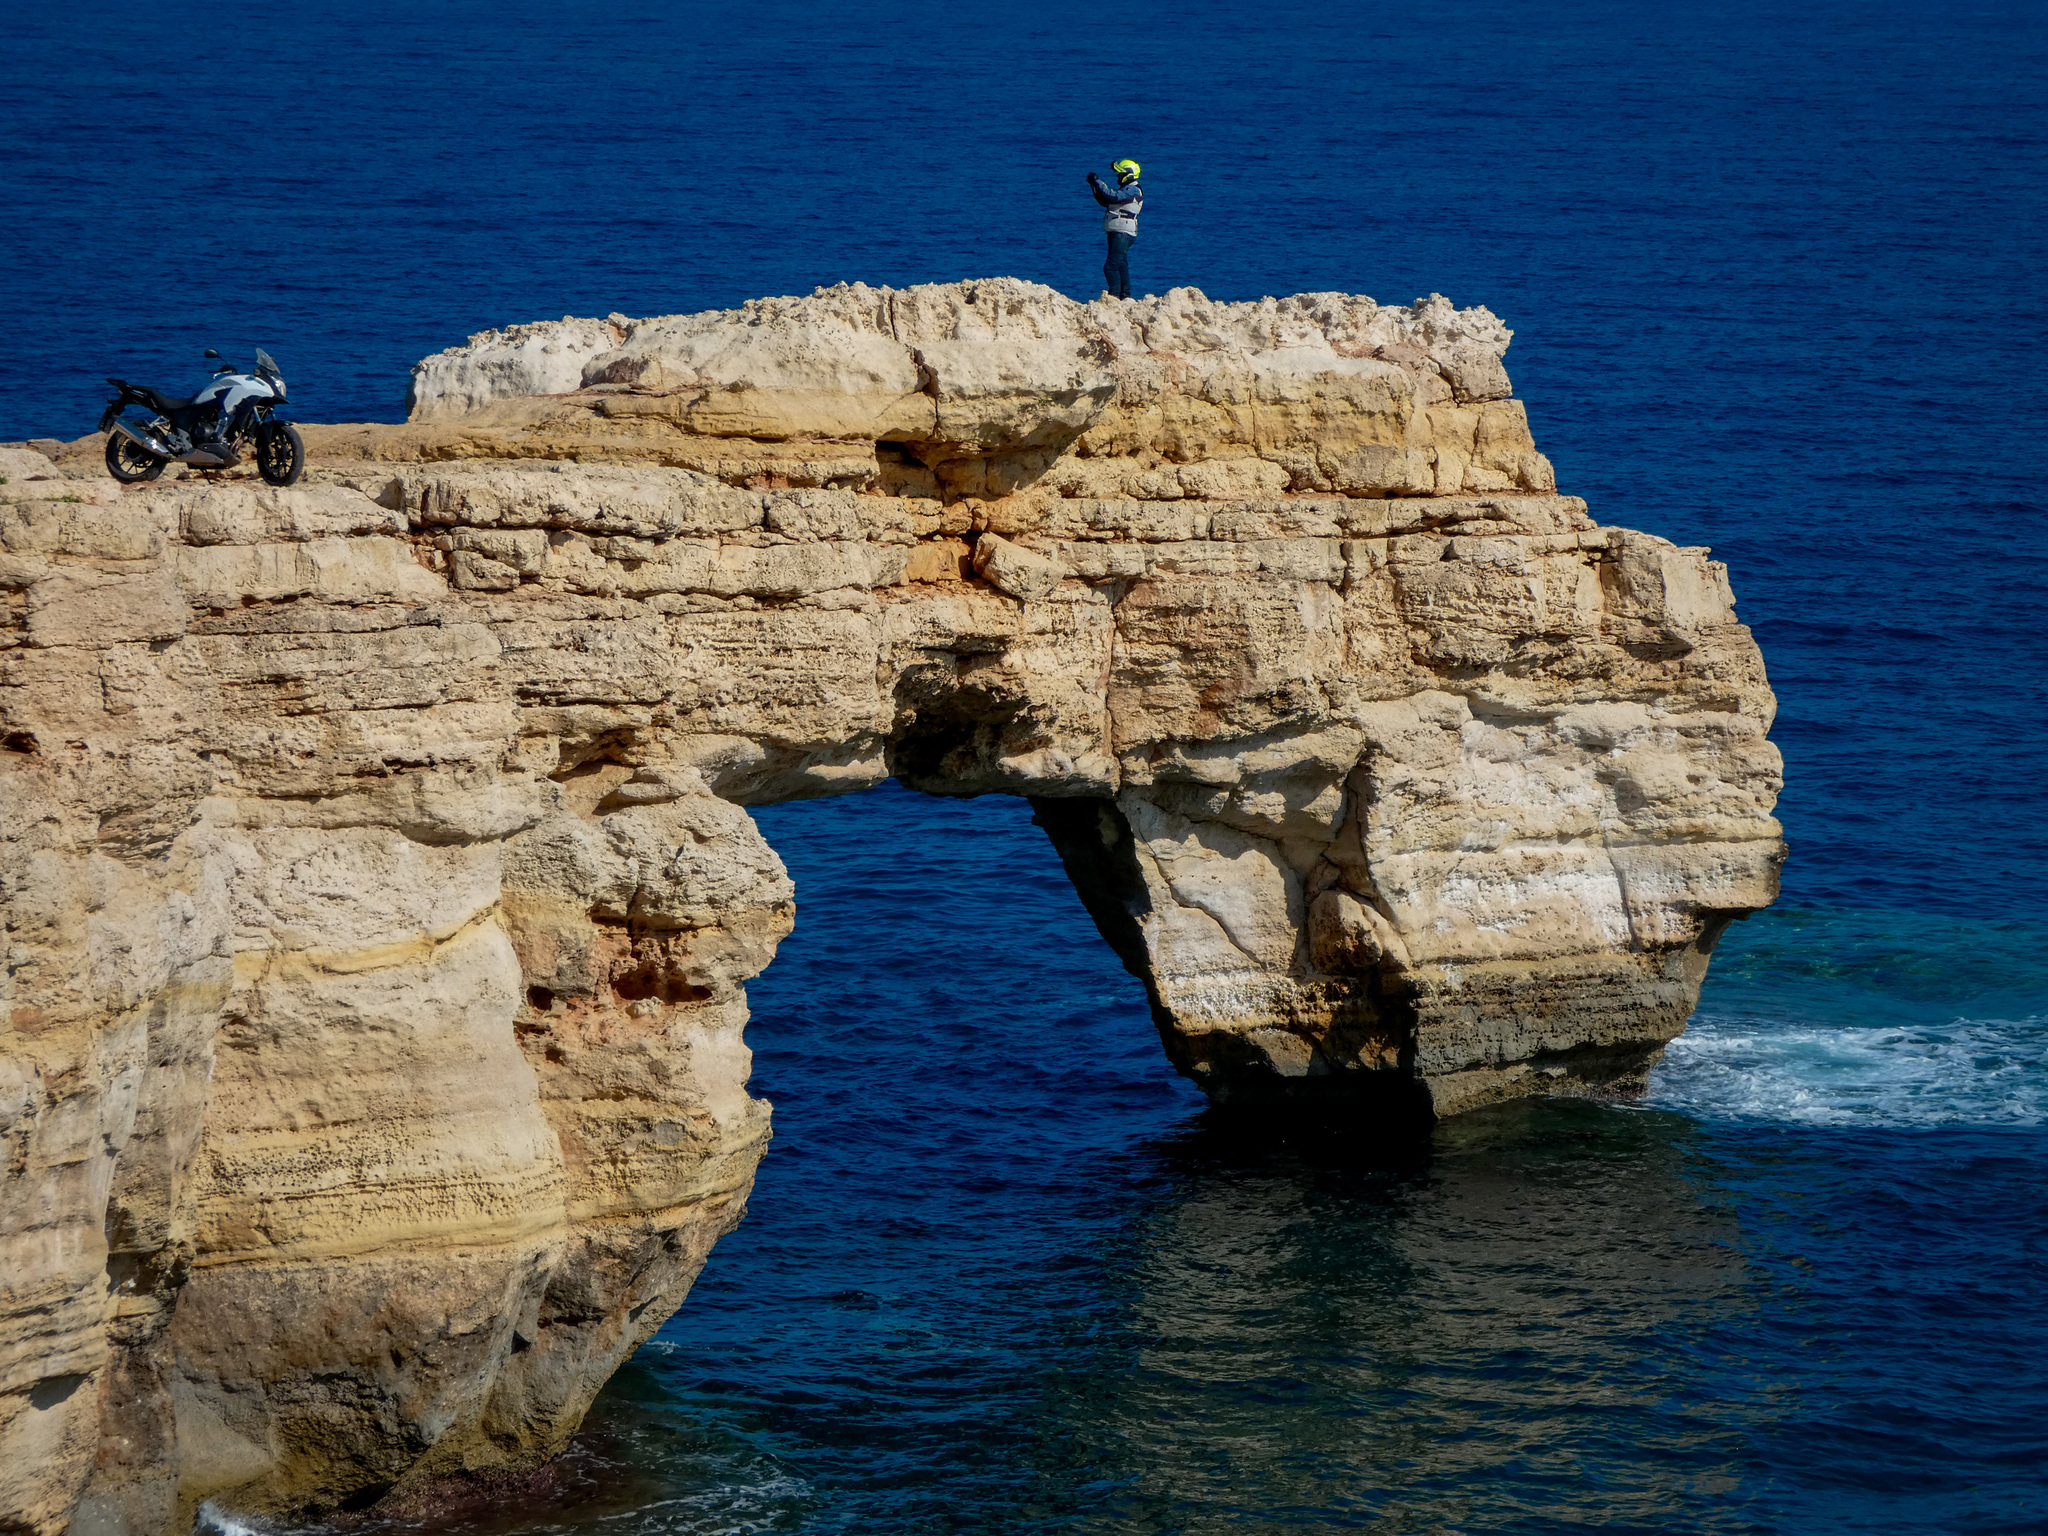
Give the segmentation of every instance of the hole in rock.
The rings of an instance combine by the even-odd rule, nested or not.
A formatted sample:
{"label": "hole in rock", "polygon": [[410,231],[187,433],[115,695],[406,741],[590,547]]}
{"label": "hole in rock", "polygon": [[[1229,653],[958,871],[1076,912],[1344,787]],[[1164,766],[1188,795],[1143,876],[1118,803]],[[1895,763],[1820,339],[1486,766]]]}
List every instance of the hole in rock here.
{"label": "hole in rock", "polygon": [[654,1000],[673,1005],[701,1002],[712,997],[709,989],[687,983],[664,969],[658,959],[612,977],[611,988],[620,999],[627,1001]]}
{"label": "hole in rock", "polygon": [[[1005,748],[1010,728],[1025,713],[1026,703],[985,686],[962,683],[950,667],[910,669],[900,681],[896,690],[897,726],[888,750],[891,770],[907,781],[943,784],[948,780],[973,777],[978,770],[994,766]],[[1057,860],[1048,846],[1046,855]]]}
{"label": "hole in rock", "polygon": [[866,1529],[939,1528],[924,1504],[906,1511],[881,1484],[970,1497],[961,1529],[1021,1529],[1013,1508],[985,1503],[977,1466],[1036,1486],[1040,1423],[1071,1434],[1076,1416],[1059,1402],[1096,1398],[1089,1343],[1126,1303],[1145,1208],[1171,1198],[1156,1146],[1199,1122],[1204,1099],[1162,1056],[1144,990],[1099,935],[1031,804],[1014,797],[940,798],[889,783],[861,794],[749,809],[796,883],[797,923],[765,971],[748,982],[750,1093],[773,1104],[773,1136],[738,1225],[721,1237],[682,1307],[600,1395],[577,1445],[606,1470],[604,1494],[653,1509],[745,1492],[722,1528],[807,1529],[806,1512],[825,1489],[852,1499]]}
{"label": "hole in rock", "polygon": [[343,1512],[355,1513],[368,1509],[382,1499],[392,1486],[389,1482],[371,1484],[340,1500],[339,1507]]}
{"label": "hole in rock", "polygon": [[551,989],[543,986],[532,986],[527,989],[527,998],[529,1006],[536,1012],[549,1012],[554,1004],[554,995]]}
{"label": "hole in rock", "polygon": [[83,1374],[69,1373],[48,1378],[33,1384],[28,1393],[30,1404],[37,1409],[46,1410],[56,1407],[67,1401],[87,1379]]}

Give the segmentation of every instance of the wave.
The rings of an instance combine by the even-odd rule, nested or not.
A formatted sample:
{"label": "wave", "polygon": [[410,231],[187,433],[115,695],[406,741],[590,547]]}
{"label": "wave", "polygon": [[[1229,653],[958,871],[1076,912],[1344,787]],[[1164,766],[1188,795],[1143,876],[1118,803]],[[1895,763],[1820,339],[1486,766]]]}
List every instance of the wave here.
{"label": "wave", "polygon": [[210,1499],[201,1503],[195,1515],[194,1530],[202,1536],[275,1536],[271,1527],[251,1517],[233,1515],[221,1509]]}
{"label": "wave", "polygon": [[618,1529],[636,1536],[750,1536],[790,1527],[790,1521],[816,1499],[808,1483],[785,1474],[757,1482],[709,1483],[685,1496],[662,1497],[644,1506],[595,1521],[579,1521],[559,1527],[562,1532]]}
{"label": "wave", "polygon": [[[581,1497],[568,1500],[558,1509],[527,1510],[524,1514],[488,1501],[461,1516],[433,1518],[380,1518],[373,1514],[348,1526],[364,1536],[581,1536],[618,1531],[623,1536],[760,1536],[789,1526],[818,1501],[815,1493],[805,1481],[780,1470],[716,1465],[703,1456],[666,1457],[644,1453],[628,1465],[610,1470],[625,1473],[625,1496],[614,1509],[590,1487],[588,1478],[575,1481]],[[197,1509],[194,1536],[320,1536],[334,1527],[282,1526],[225,1511],[209,1499]],[[649,1465],[666,1468],[660,1489],[644,1486]],[[571,1463],[592,1460],[573,1448],[567,1455]]]}
{"label": "wave", "polygon": [[1799,1125],[1912,1127],[1967,1126],[2033,1127],[2048,1124],[2048,1014],[2016,1018],[1957,1018],[1945,1025],[1905,1022],[1861,1029],[1745,1016],[1700,1014],[1667,1051],[1651,1080],[1648,1104],[1705,1119],[1773,1122]]}

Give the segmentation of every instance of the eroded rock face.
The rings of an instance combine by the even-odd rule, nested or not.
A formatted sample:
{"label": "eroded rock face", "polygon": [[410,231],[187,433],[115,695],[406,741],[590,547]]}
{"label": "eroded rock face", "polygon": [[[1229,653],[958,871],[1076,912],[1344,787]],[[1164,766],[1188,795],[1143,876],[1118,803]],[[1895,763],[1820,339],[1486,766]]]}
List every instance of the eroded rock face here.
{"label": "eroded rock face", "polygon": [[1000,280],[897,292],[845,287],[723,314],[517,327],[422,363],[409,427],[307,428],[315,469],[298,489],[188,477],[123,491],[97,470],[97,437],[56,456],[0,449],[0,876],[10,949],[0,1039],[0,1529],[179,1530],[203,1499],[240,1513],[304,1515],[405,1497],[442,1477],[528,1467],[559,1451],[607,1375],[679,1305],[714,1240],[740,1219],[769,1110],[746,1092],[745,989],[793,923],[795,893],[743,807],[901,781],[933,793],[1027,795],[1104,934],[1148,988],[1169,1058],[1221,1102],[1326,1106],[1372,1132],[1522,1093],[1630,1093],[1686,1019],[1718,932],[1772,898],[1780,857],[1770,691],[1719,564],[1647,534],[1600,525],[1554,485],[1500,364],[1509,335],[1488,313],[1327,295],[1219,306],[1194,293],[1081,306],[1034,285]]}

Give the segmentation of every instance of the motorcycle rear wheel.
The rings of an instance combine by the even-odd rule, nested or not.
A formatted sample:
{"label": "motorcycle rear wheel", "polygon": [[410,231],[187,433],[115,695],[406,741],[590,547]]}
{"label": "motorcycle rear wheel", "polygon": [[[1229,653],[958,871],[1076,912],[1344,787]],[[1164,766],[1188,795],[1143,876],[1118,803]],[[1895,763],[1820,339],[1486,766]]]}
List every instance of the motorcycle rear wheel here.
{"label": "motorcycle rear wheel", "polygon": [[108,470],[118,482],[129,484],[155,480],[161,475],[169,461],[148,451],[139,444],[118,432],[110,432],[105,449],[105,458]]}
{"label": "motorcycle rear wheel", "polygon": [[304,467],[304,448],[302,439],[296,428],[287,423],[273,422],[260,427],[256,450],[257,467],[263,480],[272,486],[285,487],[295,484],[301,477]]}

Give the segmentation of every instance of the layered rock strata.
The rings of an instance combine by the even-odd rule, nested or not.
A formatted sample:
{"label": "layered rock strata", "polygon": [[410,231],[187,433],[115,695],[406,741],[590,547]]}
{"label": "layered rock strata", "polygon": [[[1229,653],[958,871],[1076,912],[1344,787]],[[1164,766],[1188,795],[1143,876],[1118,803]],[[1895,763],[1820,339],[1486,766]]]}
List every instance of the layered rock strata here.
{"label": "layered rock strata", "polygon": [[408,426],[307,429],[316,468],[289,492],[230,475],[120,489],[97,470],[97,438],[51,454],[0,449],[0,877],[9,946],[0,1042],[0,1530],[176,1531],[199,1506],[294,1517],[400,1499],[440,1478],[531,1466],[560,1450],[601,1382],[679,1304],[714,1240],[740,1218],[769,1117],[746,1088],[745,991],[794,920],[792,886],[743,807],[900,781],[934,793],[1027,795],[1105,936],[1146,986],[1169,1058],[1219,1101],[1347,1106],[1365,1130],[1528,1093],[1629,1093],[1684,1023],[1718,932],[1775,893],[1778,767],[1762,661],[1708,553],[1593,521],[1535,448],[1500,361],[1510,334],[1485,311],[1324,295],[1223,306],[1192,292],[1079,306],[1035,285],[995,280],[902,291],[844,287],[719,314],[515,327],[421,363]]}

